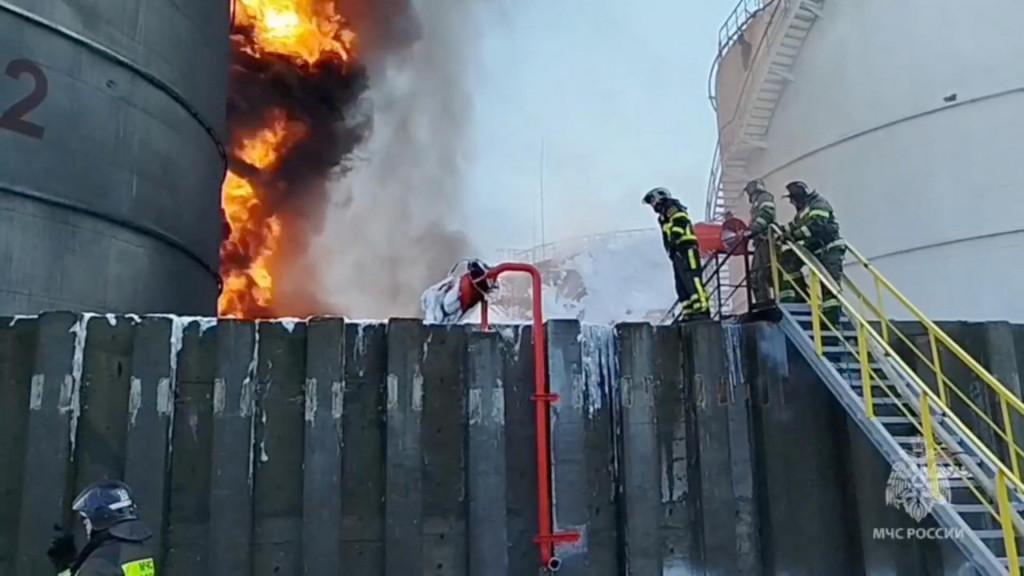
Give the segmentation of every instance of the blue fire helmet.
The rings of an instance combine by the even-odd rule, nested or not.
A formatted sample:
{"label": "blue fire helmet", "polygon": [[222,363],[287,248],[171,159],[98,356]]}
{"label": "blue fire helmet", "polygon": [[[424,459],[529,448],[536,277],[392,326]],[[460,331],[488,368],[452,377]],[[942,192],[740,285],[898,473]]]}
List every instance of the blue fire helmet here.
{"label": "blue fire helmet", "polygon": [[120,522],[137,519],[137,510],[129,487],[120,481],[112,480],[103,480],[86,487],[75,500],[72,506],[73,511],[79,514],[87,523],[87,528],[96,531],[103,531]]}

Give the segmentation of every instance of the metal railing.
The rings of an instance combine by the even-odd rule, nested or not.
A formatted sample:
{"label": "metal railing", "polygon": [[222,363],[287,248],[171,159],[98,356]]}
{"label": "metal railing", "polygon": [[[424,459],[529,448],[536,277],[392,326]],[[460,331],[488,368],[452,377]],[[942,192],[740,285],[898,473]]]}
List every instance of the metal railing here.
{"label": "metal railing", "polygon": [[709,76],[708,94],[712,106],[717,112],[715,77],[723,56],[736,41],[745,29],[747,25],[757,14],[776,0],[739,0],[737,4],[727,17],[719,30],[718,37],[718,49]]}
{"label": "metal railing", "polygon": [[[1024,403],[967,353],[947,334],[928,318],[885,278],[859,251],[850,246],[848,250],[856,267],[868,273],[874,288],[874,298],[870,297],[848,278],[844,278],[844,286],[851,290],[860,304],[860,313],[879,326],[883,338],[888,344],[898,340],[904,343],[917,359],[934,374],[936,391],[946,405],[953,396],[990,427],[1001,442],[1006,454],[1004,463],[1008,465],[1016,477],[1020,478],[1020,459],[1024,452],[1015,440],[1013,421],[1016,417],[1018,425],[1024,424]],[[998,425],[992,420],[971,396],[976,395],[966,391],[962,385],[953,382],[947,375],[949,366],[943,369],[943,356],[958,360],[970,376],[990,391],[998,401],[1002,424]],[[919,346],[892,321],[886,311],[885,301],[899,305],[901,312],[908,313],[924,328],[928,341],[928,353],[922,352]]]}
{"label": "metal railing", "polygon": [[720,185],[721,169],[721,145],[719,140],[716,144],[710,173],[707,194],[705,204],[705,218],[709,221],[715,221],[720,215],[716,213]]}
{"label": "metal railing", "polygon": [[[1009,490],[1019,497],[1024,494],[1024,483],[1020,477],[1018,457],[1022,452],[1013,440],[1009,413],[1024,414],[1024,404],[919,311],[854,248],[848,248],[855,260],[872,274],[879,297],[875,304],[847,278],[843,284],[853,292],[861,304],[860,310],[852,304],[829,274],[824,272],[817,260],[800,246],[783,241],[783,247],[793,252],[810,275],[807,290],[792,286],[810,306],[813,344],[817,355],[825,357],[824,338],[837,342],[858,362],[864,409],[868,418],[875,421],[874,390],[880,390],[888,396],[919,433],[924,445],[925,475],[933,497],[940,499],[940,466],[957,470],[963,462],[942,447],[936,437],[936,422],[940,421],[953,429],[956,441],[966,445],[981,458],[971,479],[979,482],[981,491],[969,481],[964,484],[1002,531],[1010,575],[1020,575],[1020,567],[1016,549],[1017,539],[1024,535],[1024,523],[1010,505]],[[1004,424],[999,426],[961,392],[958,396],[980,417],[985,432],[1004,439],[1008,463],[980,439],[978,431],[964,423],[949,403],[949,393],[956,389],[944,372],[938,360],[940,344],[964,363],[999,399]],[[882,298],[887,292],[913,313],[927,331],[934,362],[925,362],[936,374],[937,390],[930,387],[906,363],[890,345],[891,337],[900,333],[884,314]],[[856,337],[851,341],[820,309],[822,287],[826,287],[836,296],[847,318],[855,327]],[[783,270],[775,253],[777,228],[772,236],[772,277],[775,293],[779,294],[780,278],[798,272]],[[900,380],[888,382],[879,377],[873,366],[891,366]],[[875,314],[874,319],[862,313],[865,309]],[[911,350],[918,348],[908,341]]]}
{"label": "metal railing", "polygon": [[[716,77],[722,60],[754,18],[769,8],[773,10],[765,30],[750,58],[751,62],[757,62],[766,51],[774,44],[784,19],[776,18],[780,14],[789,16],[795,8],[794,0],[740,0],[720,29],[719,34],[719,48],[709,73],[708,84],[708,96],[713,109],[718,112]],[[737,105],[730,118],[724,121],[722,117],[718,116],[719,139],[709,181],[706,202],[706,213],[709,220],[717,217],[717,204],[723,189],[721,184],[722,168],[726,158],[731,153],[731,149],[723,149],[721,143],[721,135],[736,122],[739,111],[747,100],[746,94],[751,85],[753,73],[747,73],[736,99]]]}
{"label": "metal railing", "polygon": [[658,228],[647,228],[629,229],[581,236],[543,244],[527,249],[501,249],[497,251],[498,258],[503,260],[535,263],[574,255],[596,245],[603,245],[615,240],[649,234],[660,234]]}
{"label": "metal railing", "polygon": [[[740,291],[744,289],[748,306],[752,301],[752,294],[750,282],[750,252],[742,249],[749,245],[748,241],[742,240],[734,244],[727,252],[718,252],[708,255],[702,255],[701,276],[709,302],[711,317],[718,320],[734,316],[739,312],[733,306]],[[674,323],[682,318],[682,311],[678,309],[681,301],[677,300],[661,316],[657,324]],[[737,283],[733,283],[730,275],[729,262],[737,258],[743,259],[744,272]]]}
{"label": "metal railing", "polygon": [[[744,290],[748,307],[752,300],[752,295],[750,281],[750,254],[746,249],[749,245],[749,241],[741,240],[724,253],[715,253],[706,259],[704,265],[702,273],[712,307],[712,318],[718,320],[735,315],[738,311],[734,305],[740,290]],[[736,259],[742,260],[743,266],[743,272],[738,282],[733,283],[730,270],[728,264]]]}

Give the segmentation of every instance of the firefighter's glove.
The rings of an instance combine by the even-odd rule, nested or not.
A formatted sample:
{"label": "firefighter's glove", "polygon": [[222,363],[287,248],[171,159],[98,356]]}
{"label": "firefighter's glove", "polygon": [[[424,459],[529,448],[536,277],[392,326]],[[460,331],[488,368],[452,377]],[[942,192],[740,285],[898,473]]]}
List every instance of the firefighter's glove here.
{"label": "firefighter's glove", "polygon": [[74,536],[70,533],[64,531],[61,526],[55,524],[54,529],[56,532],[46,553],[57,572],[62,572],[68,569],[73,563],[77,555],[77,551],[74,541]]}
{"label": "firefighter's glove", "polygon": [[803,240],[803,231],[802,227],[798,227],[791,224],[785,228],[783,235],[783,239],[788,242],[795,242],[799,243],[799,241]]}

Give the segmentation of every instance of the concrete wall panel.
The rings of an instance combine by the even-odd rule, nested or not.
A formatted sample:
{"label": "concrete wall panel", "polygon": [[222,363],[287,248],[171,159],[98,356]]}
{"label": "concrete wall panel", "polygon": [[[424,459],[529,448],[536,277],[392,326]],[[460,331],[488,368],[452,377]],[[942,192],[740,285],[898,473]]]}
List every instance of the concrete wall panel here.
{"label": "concrete wall panel", "polygon": [[[176,356],[176,377],[175,394],[172,409],[172,443],[167,521],[167,536],[163,553],[167,574],[200,574],[208,570],[211,547],[211,489],[213,485],[212,462],[215,381],[217,377],[218,349],[217,339],[219,327],[206,329],[196,322],[183,326],[176,322],[180,348]],[[148,512],[143,508],[142,512],[148,519]]]}
{"label": "concrete wall panel", "polygon": [[422,365],[428,329],[418,321],[404,320],[393,320],[388,325],[387,358],[386,436],[385,548],[385,574],[421,574],[423,567],[423,471],[422,450],[423,378]]}
{"label": "concrete wall panel", "polygon": [[622,436],[620,475],[623,496],[626,567],[629,575],[660,575],[671,569],[691,570],[700,565],[702,552],[694,528],[697,511],[695,504],[696,493],[690,482],[690,460],[695,456],[689,427],[692,421],[688,400],[691,396],[683,384],[680,332],[677,328],[655,327],[648,324],[628,324],[617,327],[621,390]]}
{"label": "concrete wall panel", "polygon": [[499,343],[505,396],[505,423],[504,427],[506,472],[505,493],[507,536],[508,574],[525,574],[534,572],[539,565],[539,550],[534,541],[538,528],[535,405],[530,399],[534,391],[534,366],[533,331],[531,325],[500,328],[501,339]]}
{"label": "concrete wall panel", "polygon": [[[516,576],[538,572],[533,332],[529,326],[500,326],[487,334],[470,327],[426,326],[415,319],[364,325],[331,318],[292,323],[168,318],[84,317],[58,313],[0,323],[0,464],[11,473],[0,479],[0,570],[17,576],[50,572],[44,553],[57,522],[69,526],[72,491],[99,477],[123,478],[134,487],[142,516],[154,529],[154,553],[165,574],[293,575],[345,571],[374,575]],[[872,528],[905,526],[909,519],[883,503],[888,468],[777,327],[763,323],[741,326],[704,323],[674,328],[631,323],[612,328],[557,320],[546,325],[549,387],[561,400],[549,409],[554,529],[580,531],[580,543],[556,547],[565,574],[603,575],[829,573],[838,565],[857,573],[955,573],[964,559],[949,545],[874,541]],[[949,332],[1016,390],[1024,332],[1015,325],[956,325]],[[950,372],[987,411],[998,408],[990,395],[950,360]],[[917,360],[913,366],[924,377],[929,368]]]}
{"label": "concrete wall panel", "polygon": [[302,461],[303,484],[302,533],[303,574],[327,573],[341,564],[342,520],[343,516],[341,479],[343,438],[342,429],[345,359],[345,327],[343,319],[317,319],[310,322],[307,329],[306,366],[304,389],[304,451]]}
{"label": "concrete wall panel", "polygon": [[549,389],[561,398],[550,410],[551,428],[552,494],[555,532],[576,531],[582,535],[578,543],[556,546],[556,553],[563,561],[562,572],[569,575],[613,575],[619,573],[619,561],[616,547],[617,537],[615,524],[617,515],[615,491],[611,484],[613,456],[609,398],[592,366],[584,369],[583,342],[585,337],[577,321],[550,321],[547,328]]}
{"label": "concrete wall panel", "polygon": [[69,313],[47,313],[39,317],[30,391],[26,432],[26,440],[18,531],[16,576],[27,576],[52,572],[52,567],[40,551],[45,551],[53,535],[53,525],[59,524],[67,528],[71,526],[72,472],[77,423],[80,414],[79,389],[81,371],[73,369],[74,351],[81,350],[81,345],[76,346],[76,336],[84,333],[79,317]]}
{"label": "concrete wall panel", "polygon": [[217,365],[213,393],[213,421],[210,500],[210,539],[209,572],[217,574],[250,574],[252,569],[253,481],[255,462],[254,443],[257,373],[260,342],[256,324],[222,320],[217,327]]}
{"label": "concrete wall panel", "polygon": [[342,420],[341,491],[342,531],[340,548],[343,565],[359,574],[384,574],[385,542],[385,423],[384,418],[388,355],[387,325],[381,324],[367,325],[350,323],[345,325]]}
{"label": "concrete wall panel", "polygon": [[253,483],[253,576],[296,576],[303,573],[302,521],[303,517],[303,469],[305,417],[304,393],[306,370],[306,324],[260,323],[258,327],[258,359],[255,391],[254,433],[252,449]]}
{"label": "concrete wall panel", "polygon": [[851,543],[855,542],[855,535],[848,532],[852,521],[846,516],[849,510],[842,455],[846,449],[842,437],[837,437],[840,427],[845,425],[842,410],[799,353],[789,345],[781,331],[765,325],[752,326],[760,354],[755,373],[751,375],[755,397],[761,400],[755,403],[754,435],[757,439],[761,540],[765,573],[829,573],[836,565],[858,570],[859,558]]}
{"label": "concrete wall panel", "polygon": [[11,318],[0,318],[0,431],[0,462],[5,472],[0,475],[0,574],[13,574],[18,540],[18,530],[23,481],[31,385],[33,362],[24,360],[35,357],[38,322],[18,322]]}
{"label": "concrete wall panel", "polygon": [[[128,400],[126,408],[127,416],[125,458],[123,479],[131,487],[138,506],[145,512],[154,534],[154,549],[161,551],[165,549],[168,482],[170,467],[171,428],[175,390],[174,386],[176,359],[172,363],[172,356],[177,354],[174,332],[176,324],[169,318],[147,318],[134,325],[134,337],[130,362]],[[163,558],[157,558],[158,569],[163,568]]]}
{"label": "concrete wall panel", "polygon": [[467,401],[468,435],[467,472],[469,574],[508,574],[508,528],[506,520],[507,506],[506,492],[505,395],[500,352],[500,335],[496,333],[469,334],[467,361],[468,396]]}
{"label": "concrete wall panel", "polygon": [[461,328],[431,327],[425,342],[419,346],[423,353],[420,383],[413,381],[413,402],[420,394],[421,407],[422,519],[423,562],[421,573],[442,576],[461,576],[466,574],[467,551],[466,528],[466,415],[465,358],[467,347],[467,331]]}

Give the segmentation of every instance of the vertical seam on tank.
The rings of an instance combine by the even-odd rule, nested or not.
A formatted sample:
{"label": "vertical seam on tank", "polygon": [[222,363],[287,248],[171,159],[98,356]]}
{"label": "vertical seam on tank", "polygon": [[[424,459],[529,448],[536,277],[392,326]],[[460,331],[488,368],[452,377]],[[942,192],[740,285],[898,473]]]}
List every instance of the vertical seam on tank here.
{"label": "vertical seam on tank", "polygon": [[0,181],[0,192],[5,193],[65,209],[123,227],[166,244],[176,249],[201,265],[203,269],[219,281],[220,277],[219,271],[210,266],[197,254],[192,251],[185,243],[171,235],[156,228],[140,224],[127,219],[107,214],[69,200]]}
{"label": "vertical seam on tank", "polygon": [[0,8],[35,25],[48,29],[84,47],[117,64],[129,69],[175,101],[180,106],[204,129],[216,147],[222,166],[222,171],[227,171],[227,159],[225,149],[213,127],[191,103],[171,85],[126,57],[78,33],[11,4],[4,0],[0,0]]}

